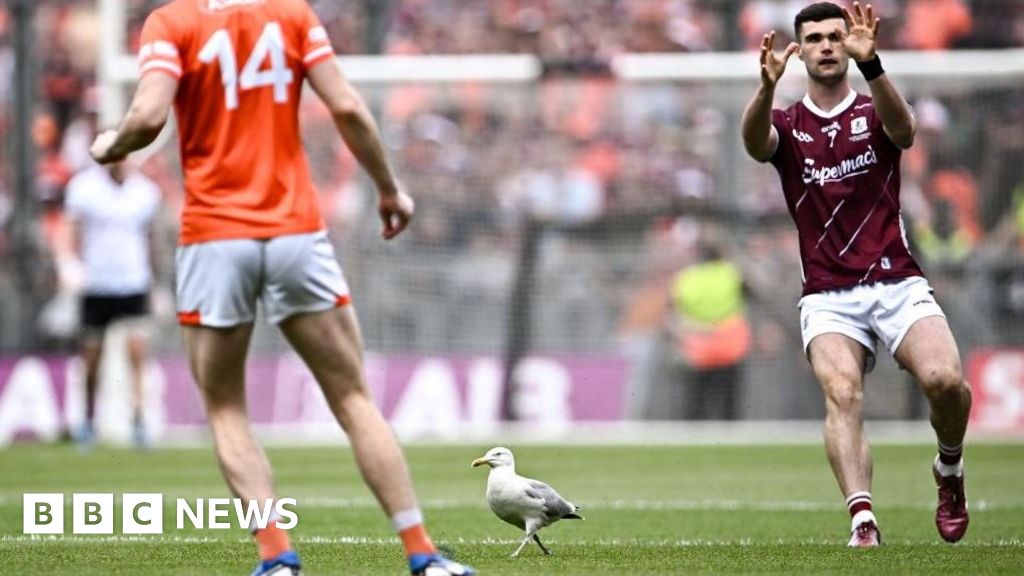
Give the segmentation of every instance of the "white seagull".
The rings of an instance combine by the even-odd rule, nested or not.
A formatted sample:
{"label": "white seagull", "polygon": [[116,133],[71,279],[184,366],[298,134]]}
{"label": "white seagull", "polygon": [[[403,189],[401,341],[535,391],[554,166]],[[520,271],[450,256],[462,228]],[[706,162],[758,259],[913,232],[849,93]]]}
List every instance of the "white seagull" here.
{"label": "white seagull", "polygon": [[516,475],[513,453],[508,448],[502,447],[491,448],[484,456],[472,461],[472,467],[487,464],[490,468],[486,492],[486,499],[491,510],[502,520],[525,531],[526,535],[521,544],[511,556],[516,557],[532,538],[547,556],[552,552],[542,544],[537,534],[540,529],[563,519],[584,519],[575,513],[582,509],[566,500],[548,485],[542,482]]}

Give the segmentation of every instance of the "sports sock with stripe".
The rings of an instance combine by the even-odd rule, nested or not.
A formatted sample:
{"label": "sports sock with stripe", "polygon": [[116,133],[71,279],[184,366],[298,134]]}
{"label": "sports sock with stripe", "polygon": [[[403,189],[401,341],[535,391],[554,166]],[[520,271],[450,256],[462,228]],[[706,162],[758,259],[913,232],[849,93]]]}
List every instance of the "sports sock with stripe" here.
{"label": "sports sock with stripe", "polygon": [[864,491],[858,491],[847,496],[846,500],[846,504],[852,520],[852,529],[867,521],[878,523],[873,513],[871,496],[870,492]]}
{"label": "sports sock with stripe", "polygon": [[424,526],[422,512],[418,507],[395,514],[391,519],[393,527],[401,539],[406,555],[410,557],[419,554],[433,554],[437,551]]}

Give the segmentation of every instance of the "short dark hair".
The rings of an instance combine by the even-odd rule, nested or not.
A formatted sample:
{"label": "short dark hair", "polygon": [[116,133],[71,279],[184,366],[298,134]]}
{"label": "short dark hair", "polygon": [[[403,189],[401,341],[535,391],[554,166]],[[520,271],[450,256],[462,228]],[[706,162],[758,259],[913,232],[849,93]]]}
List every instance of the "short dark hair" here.
{"label": "short dark hair", "polygon": [[844,19],[844,15],[842,9],[837,5],[831,2],[817,2],[806,7],[797,14],[794,20],[794,26],[795,38],[799,41],[801,38],[801,28],[804,22],[819,22],[835,18]]}

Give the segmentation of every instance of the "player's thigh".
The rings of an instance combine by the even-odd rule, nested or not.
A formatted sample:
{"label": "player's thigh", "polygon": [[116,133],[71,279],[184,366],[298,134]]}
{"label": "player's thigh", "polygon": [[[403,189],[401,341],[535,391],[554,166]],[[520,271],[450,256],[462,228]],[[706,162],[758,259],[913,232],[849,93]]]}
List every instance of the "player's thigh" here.
{"label": "player's thigh", "polygon": [[124,327],[127,337],[129,347],[138,349],[144,352],[152,335],[154,327],[154,319],[150,316],[144,314],[139,316],[135,316],[122,320],[120,324]]}
{"label": "player's thigh", "polygon": [[865,288],[856,289],[815,294],[804,297],[800,302],[801,320],[801,332],[806,355],[816,376],[823,386],[839,379],[860,381],[865,373],[874,365],[875,335],[870,326],[868,313],[872,297]]}
{"label": "player's thigh", "polygon": [[827,332],[817,336],[808,344],[808,357],[815,375],[827,396],[831,396],[852,391],[858,391],[862,388],[864,375],[869,355],[868,349],[860,342],[844,334],[836,332]]}
{"label": "player's thigh", "polygon": [[276,237],[267,243],[265,260],[265,278],[262,301],[268,321],[278,324],[282,332],[313,373],[331,402],[350,391],[365,390],[362,367],[362,341],[347,284],[325,231]]}
{"label": "player's thigh", "polygon": [[316,378],[330,402],[351,391],[365,391],[362,355],[362,340],[354,308],[349,305],[315,312],[293,314],[278,324],[282,332]]}
{"label": "player's thigh", "polygon": [[955,383],[962,380],[962,368],[959,350],[946,319],[940,316],[928,316],[918,320],[910,326],[895,353],[896,360],[921,383],[927,385],[937,380],[941,383]]}
{"label": "player's thigh", "polygon": [[[926,279],[922,277],[911,277],[892,283],[879,285],[877,291],[877,305],[872,308],[870,319],[871,326],[890,353],[899,359],[897,353],[913,327],[921,320],[936,317],[944,320],[945,314],[934,298],[933,290]],[[933,324],[933,320],[925,324]]]}
{"label": "player's thigh", "polygon": [[80,337],[80,350],[86,369],[91,373],[98,370],[103,350],[103,346],[105,335],[105,330],[101,328],[84,327],[81,332]]}
{"label": "player's thigh", "polygon": [[226,328],[188,325],[182,325],[183,338],[193,377],[207,401],[208,407],[219,402],[244,402],[244,386],[245,362],[254,324],[250,322]]}
{"label": "player's thigh", "polygon": [[268,322],[277,324],[294,315],[321,312],[344,306],[350,303],[349,289],[326,232],[299,234],[277,237],[267,242],[265,254],[264,283],[261,298]]}
{"label": "player's thigh", "polygon": [[118,309],[113,321],[125,330],[127,349],[131,362],[136,365],[140,364],[145,357],[150,328],[149,305],[149,295],[145,292],[119,297]]}

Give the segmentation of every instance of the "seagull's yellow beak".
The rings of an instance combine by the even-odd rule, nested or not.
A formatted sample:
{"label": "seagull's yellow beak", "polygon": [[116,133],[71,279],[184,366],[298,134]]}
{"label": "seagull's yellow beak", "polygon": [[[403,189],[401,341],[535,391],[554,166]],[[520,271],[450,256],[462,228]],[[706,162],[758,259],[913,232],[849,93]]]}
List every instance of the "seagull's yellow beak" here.
{"label": "seagull's yellow beak", "polygon": [[473,467],[477,467],[482,465],[489,464],[490,460],[486,457],[481,457],[476,459],[471,463],[472,468]]}

